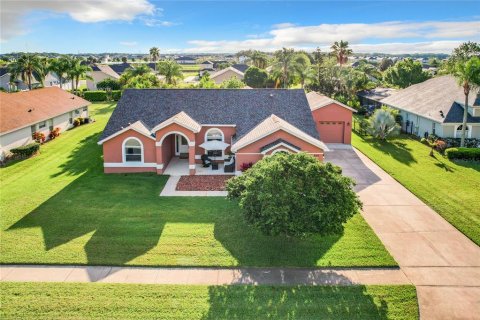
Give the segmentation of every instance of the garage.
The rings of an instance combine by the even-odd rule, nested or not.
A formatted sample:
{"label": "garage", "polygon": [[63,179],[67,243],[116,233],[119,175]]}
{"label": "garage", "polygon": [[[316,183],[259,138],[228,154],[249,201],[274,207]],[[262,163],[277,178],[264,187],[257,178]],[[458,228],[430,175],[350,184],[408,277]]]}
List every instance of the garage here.
{"label": "garage", "polygon": [[328,143],[345,143],[344,138],[344,134],[345,122],[341,121],[320,121],[318,127],[320,138],[323,142]]}

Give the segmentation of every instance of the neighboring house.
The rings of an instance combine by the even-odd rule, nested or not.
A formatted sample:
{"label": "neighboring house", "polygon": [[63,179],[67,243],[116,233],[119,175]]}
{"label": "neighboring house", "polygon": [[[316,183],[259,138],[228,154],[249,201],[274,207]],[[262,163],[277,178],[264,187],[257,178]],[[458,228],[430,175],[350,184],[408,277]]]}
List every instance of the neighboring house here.
{"label": "neighboring house", "polygon": [[[49,72],[46,76],[44,80],[44,86],[47,87],[60,87],[60,80],[59,76],[55,73],[53,72]],[[62,89],[67,90],[72,90],[72,84],[71,80],[66,81],[64,78],[62,85]]]}
{"label": "neighboring house", "polygon": [[175,59],[175,61],[179,64],[196,64],[196,59],[191,57],[186,56],[182,56]]}
{"label": "neighboring house", "polygon": [[92,71],[88,74],[94,79],[88,79],[87,77],[86,83],[88,90],[97,90],[97,83],[109,78],[111,79],[118,80],[121,76],[111,68],[111,66],[103,64],[93,64],[92,66],[91,64]]}
{"label": "neighboring house", "polygon": [[146,64],[150,69],[155,70],[155,63],[138,63],[133,65],[129,63],[115,63],[107,65],[111,68],[111,69],[119,75],[121,76],[128,68],[132,68],[135,65]]}
{"label": "neighboring house", "polygon": [[[0,68],[0,87],[7,91],[28,90],[28,83],[23,81],[19,75],[16,80],[12,82],[11,81],[11,73],[8,72],[8,68],[7,67],[4,67]],[[40,82],[34,77],[36,76],[32,76],[32,88],[36,88],[40,86]]]}
{"label": "neighboring house", "polygon": [[[220,163],[225,161],[226,156],[233,153],[235,157],[235,171],[239,173],[243,164],[253,163],[276,152],[308,152],[322,161],[327,147],[321,140],[323,134],[329,139],[341,142],[335,136],[336,132],[341,135],[345,143],[349,142],[351,123],[351,109],[330,100],[310,106],[304,91],[299,89],[292,90],[280,89],[178,89],[174,90],[162,89],[126,89],[123,94],[106,127],[98,142],[103,148],[105,173],[140,172],[155,172],[162,175],[173,157],[184,158],[183,164],[190,174],[195,174],[197,165],[201,165],[201,157],[206,154],[213,160]],[[322,116],[328,121],[345,123],[346,132],[323,130]]]}
{"label": "neighboring house", "polygon": [[357,95],[360,101],[362,106],[368,106],[381,107],[382,103],[382,100],[388,97],[396,92],[397,90],[390,88],[383,88],[379,87],[370,90],[366,90],[360,91]]}
{"label": "neighboring house", "polygon": [[[447,137],[460,138],[464,111],[464,104],[465,96],[462,87],[459,86],[453,76],[448,75],[430,79],[401,90],[380,101],[383,104],[399,110],[402,117],[402,130],[409,133],[424,137],[430,134],[435,134],[440,137]],[[480,98],[478,89],[470,91],[467,124],[467,138],[480,138]]]}
{"label": "neighboring house", "polygon": [[244,78],[244,73],[232,67],[228,67],[210,75],[210,79],[211,79],[217,84],[221,84],[223,81],[231,79],[233,77],[238,78],[236,79],[243,80]]}
{"label": "neighboring house", "polygon": [[33,90],[13,93],[8,93],[0,92],[0,158],[3,159],[9,152],[13,148],[27,144],[32,142],[32,134],[35,132],[43,132],[48,139],[48,134],[55,128],[60,128],[60,131],[64,131],[72,127],[73,119],[80,117],[88,117],[88,108],[89,102],[57,87],[50,87]]}
{"label": "neighboring house", "polygon": [[232,67],[243,73],[247,72],[246,71],[250,66],[246,64],[233,64]]}
{"label": "neighboring house", "polygon": [[351,144],[351,136],[352,120],[353,114],[356,110],[326,96],[315,92],[310,92],[306,95],[309,103],[316,126],[322,141],[326,143],[332,143]]}
{"label": "neighboring house", "polygon": [[212,70],[214,69],[214,63],[208,60],[203,62],[200,65],[201,69]]}

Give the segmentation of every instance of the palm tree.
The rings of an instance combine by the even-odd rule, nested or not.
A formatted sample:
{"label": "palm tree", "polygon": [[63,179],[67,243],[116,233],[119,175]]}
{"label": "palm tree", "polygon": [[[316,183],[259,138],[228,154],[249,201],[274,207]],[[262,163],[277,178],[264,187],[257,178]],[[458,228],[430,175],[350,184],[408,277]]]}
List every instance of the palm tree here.
{"label": "palm tree", "polygon": [[53,72],[58,76],[60,84],[60,88],[63,88],[63,84],[67,79],[66,75],[69,69],[68,57],[65,56],[61,56],[63,57],[51,59],[49,65],[49,71]]}
{"label": "palm tree", "polygon": [[[151,61],[155,62],[159,59],[160,55],[160,51],[158,47],[153,47],[149,50]],[[155,72],[156,70],[156,64],[155,66]]]}
{"label": "palm tree", "polygon": [[93,80],[93,78],[87,73],[92,71],[92,69],[89,65],[81,65],[82,59],[78,58],[72,58],[69,62],[68,67],[68,69],[67,73],[72,82],[72,89],[76,91],[78,90],[78,86],[79,84],[80,78],[85,77],[85,78]]}
{"label": "palm tree", "polygon": [[165,80],[167,84],[176,84],[176,80],[179,79],[183,79],[182,67],[179,64],[172,60],[163,60],[165,61],[160,61],[158,64],[158,71],[160,75],[164,75],[165,76]]}
{"label": "palm tree", "polygon": [[295,54],[294,49],[288,49],[284,47],[282,50],[275,51],[275,62],[273,68],[274,73],[280,73],[281,77],[283,88],[288,88],[289,83],[294,72],[295,72],[294,67],[295,62],[294,61]]}
{"label": "palm tree", "polygon": [[468,100],[470,91],[480,86],[480,58],[477,57],[473,57],[466,61],[459,61],[455,64],[455,68],[453,70],[453,74],[457,80],[458,83],[463,89],[465,97],[464,111],[463,118],[461,136],[461,141],[460,146],[464,147],[465,143],[466,131],[468,112]]}
{"label": "palm tree", "polygon": [[317,76],[317,73],[315,69],[311,66],[307,66],[306,68],[298,68],[297,70],[297,74],[300,81],[301,87],[304,88],[305,84],[309,84],[315,81]]}
{"label": "palm tree", "polygon": [[151,73],[152,71],[148,66],[148,65],[142,63],[142,64],[133,65],[132,67],[126,69],[124,73],[120,76],[119,82],[122,86],[126,85],[129,80],[137,76],[142,76]]}
{"label": "palm tree", "polygon": [[14,62],[9,65],[9,71],[11,74],[11,82],[18,78],[18,76],[21,76],[22,81],[26,82],[27,80],[29,90],[33,89],[32,88],[32,79],[34,73],[38,74],[42,74],[43,68],[39,56],[35,54],[27,54],[22,55],[18,60]]}
{"label": "palm tree", "polygon": [[337,58],[337,62],[341,65],[342,65],[348,61],[348,56],[352,55],[353,51],[348,47],[349,43],[346,41],[341,40],[340,42],[335,41],[331,48],[333,50],[332,54]]}
{"label": "palm tree", "polygon": [[256,67],[260,69],[264,69],[267,67],[268,63],[268,59],[267,55],[259,51],[254,51],[250,56],[251,61],[252,59],[252,64]]}

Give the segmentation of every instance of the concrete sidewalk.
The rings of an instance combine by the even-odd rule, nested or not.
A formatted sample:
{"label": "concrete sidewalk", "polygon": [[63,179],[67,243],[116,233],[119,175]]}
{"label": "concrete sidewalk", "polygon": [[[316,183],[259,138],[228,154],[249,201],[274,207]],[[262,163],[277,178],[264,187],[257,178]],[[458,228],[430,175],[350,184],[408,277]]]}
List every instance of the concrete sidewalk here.
{"label": "concrete sidewalk", "polygon": [[2,265],[0,269],[0,281],[37,282],[88,282],[121,283],[164,284],[178,284],[231,285],[245,284],[258,285],[376,285],[399,284],[412,284],[401,270],[392,268],[384,269],[370,269],[360,268],[338,269],[268,268],[175,268],[129,267],[89,266],[46,266]]}

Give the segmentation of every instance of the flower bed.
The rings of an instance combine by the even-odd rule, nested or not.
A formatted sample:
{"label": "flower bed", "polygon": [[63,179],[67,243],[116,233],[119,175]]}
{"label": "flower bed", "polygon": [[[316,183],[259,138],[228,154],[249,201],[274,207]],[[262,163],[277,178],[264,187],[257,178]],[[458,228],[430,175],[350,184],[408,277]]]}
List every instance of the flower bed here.
{"label": "flower bed", "polygon": [[229,175],[197,175],[195,176],[182,176],[177,184],[176,189],[178,191],[225,191],[225,182],[233,176]]}

